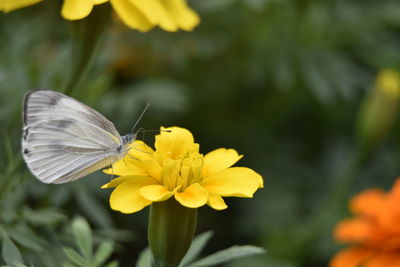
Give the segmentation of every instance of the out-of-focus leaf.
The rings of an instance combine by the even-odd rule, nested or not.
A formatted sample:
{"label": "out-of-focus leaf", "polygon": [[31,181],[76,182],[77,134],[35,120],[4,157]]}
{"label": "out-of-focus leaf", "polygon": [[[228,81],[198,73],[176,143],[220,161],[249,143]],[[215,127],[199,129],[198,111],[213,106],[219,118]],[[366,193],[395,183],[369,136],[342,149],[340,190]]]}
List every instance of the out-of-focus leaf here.
{"label": "out-of-focus leaf", "polygon": [[207,231],[197,236],[193,241],[190,247],[190,248],[185,256],[182,260],[179,266],[183,266],[196,259],[208,242],[213,235],[213,231]]}
{"label": "out-of-focus leaf", "polygon": [[59,211],[53,208],[45,208],[36,210],[32,210],[26,207],[23,211],[24,215],[27,219],[30,222],[34,224],[41,225],[52,225],[64,220],[65,216],[64,214],[63,214]]}
{"label": "out-of-focus leaf", "polygon": [[44,249],[41,243],[39,242],[43,240],[41,240],[36,236],[31,233],[24,231],[25,232],[19,231],[17,230],[19,229],[12,229],[7,232],[10,236],[10,237],[23,246],[24,246],[37,252],[43,251]]}
{"label": "out-of-focus leaf", "polygon": [[119,265],[117,261],[113,261],[105,265],[105,267],[118,267]]}
{"label": "out-of-focus leaf", "polygon": [[13,242],[5,232],[6,231],[2,231],[3,240],[2,245],[2,256],[8,265],[12,266],[16,264],[17,263],[22,263],[23,261],[21,254],[19,250]]}
{"label": "out-of-focus leaf", "polygon": [[105,241],[101,243],[96,252],[94,256],[93,263],[96,266],[102,266],[102,265],[107,259],[111,254],[113,250],[113,243],[110,241]]}
{"label": "out-of-focus leaf", "polygon": [[230,248],[217,252],[188,265],[188,266],[193,267],[212,266],[230,261],[239,258],[255,255],[263,254],[265,253],[265,249],[259,247],[247,245],[245,246],[234,246]]}
{"label": "out-of-focus leaf", "polygon": [[100,226],[105,228],[109,228],[113,226],[113,223],[108,214],[104,206],[100,205],[98,201],[94,198],[93,193],[91,193],[90,189],[87,189],[77,186],[75,191],[77,200],[80,204],[80,208],[82,208],[87,216],[88,220],[99,225]]}
{"label": "out-of-focus leaf", "polygon": [[152,255],[150,250],[148,246],[147,248],[142,251],[139,256],[135,266],[138,267],[152,267]]}
{"label": "out-of-focus leaf", "polygon": [[82,254],[85,259],[90,259],[92,256],[92,248],[93,250],[92,244],[93,240],[92,239],[92,233],[89,225],[86,220],[81,217],[78,217],[73,220],[72,225],[72,230],[76,243],[78,246]]}
{"label": "out-of-focus leaf", "polygon": [[70,261],[78,265],[79,266],[87,266],[88,264],[84,258],[76,251],[74,249],[65,247],[66,248],[63,248],[65,254]]}

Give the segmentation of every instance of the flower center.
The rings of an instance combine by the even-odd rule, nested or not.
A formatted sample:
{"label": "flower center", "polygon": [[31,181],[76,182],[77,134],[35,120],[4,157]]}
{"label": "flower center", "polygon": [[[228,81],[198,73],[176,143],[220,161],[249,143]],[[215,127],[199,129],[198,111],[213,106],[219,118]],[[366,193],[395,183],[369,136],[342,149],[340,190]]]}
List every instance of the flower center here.
{"label": "flower center", "polygon": [[171,158],[169,154],[163,154],[156,152],[153,155],[162,167],[161,179],[161,183],[165,186],[171,191],[175,189],[182,191],[192,184],[201,182],[202,178],[203,155],[199,153],[199,144],[194,144],[183,156],[179,156],[175,159]]}

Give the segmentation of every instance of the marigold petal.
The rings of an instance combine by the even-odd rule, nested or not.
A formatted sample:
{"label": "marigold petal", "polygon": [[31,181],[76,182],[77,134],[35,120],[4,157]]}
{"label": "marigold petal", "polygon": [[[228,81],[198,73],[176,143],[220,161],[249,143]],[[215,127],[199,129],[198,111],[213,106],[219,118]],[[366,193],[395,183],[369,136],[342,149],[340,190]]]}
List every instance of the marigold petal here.
{"label": "marigold petal", "polygon": [[350,208],[353,213],[356,214],[368,216],[376,216],[379,212],[384,204],[385,194],[386,193],[379,189],[371,189],[360,193],[354,197],[352,199],[350,203]]}
{"label": "marigold petal", "polygon": [[107,174],[119,176],[134,175],[147,175],[147,173],[140,162],[140,161],[126,157],[123,158],[117,161],[112,164],[111,168],[109,168],[102,171]]}
{"label": "marigold petal", "polygon": [[106,2],[110,0],[90,0],[96,5],[101,4]]}
{"label": "marigold petal", "polygon": [[121,184],[125,182],[130,181],[138,183],[139,185],[151,183],[154,184],[158,183],[157,182],[156,180],[150,177],[146,176],[133,175],[129,175],[127,176],[123,176],[116,178],[112,180],[108,183],[103,185],[101,188],[103,189],[108,188],[112,188],[116,187]]}
{"label": "marigold petal", "polygon": [[204,188],[210,192],[218,194],[221,196],[246,197],[252,197],[255,192],[260,186],[260,175],[254,171],[248,168],[242,167],[232,167],[234,168],[229,168],[207,177],[203,180],[202,184]]}
{"label": "marigold petal", "polygon": [[89,15],[93,8],[94,4],[91,0],[64,0],[64,1],[61,12],[62,17],[68,20],[77,20],[82,19]]}
{"label": "marigold petal", "polygon": [[152,155],[154,152],[154,151],[150,146],[146,145],[143,141],[140,140],[136,140],[130,144],[128,148],[128,154],[124,157],[128,157],[135,160],[143,160],[152,159]]}
{"label": "marigold petal", "polygon": [[194,183],[187,188],[182,192],[178,193],[180,192],[175,193],[175,199],[181,204],[186,207],[191,208],[197,208],[206,204],[208,199],[208,194],[207,190],[203,188],[200,184],[196,183]]}
{"label": "marigold petal", "polygon": [[184,155],[192,148],[194,144],[194,140],[193,136],[190,131],[186,129],[178,127],[169,127],[167,128],[161,127],[161,133],[155,136],[155,143],[156,151],[166,155],[172,159],[176,159]]}
{"label": "marigold petal", "polygon": [[364,263],[363,267],[396,267],[400,266],[400,256],[398,252],[393,252],[381,251],[372,256],[369,260]]}
{"label": "marigold petal", "polygon": [[174,20],[173,19],[159,0],[145,0],[147,1],[139,0],[130,0],[147,18],[152,23],[158,25],[165,30],[170,31],[176,31],[178,28]]}
{"label": "marigold petal", "polygon": [[174,193],[173,191],[169,191],[165,186],[161,185],[149,185],[141,188],[140,191],[143,197],[151,201],[155,202],[160,201],[164,201],[170,198]]}
{"label": "marigold petal", "polygon": [[214,209],[218,210],[222,210],[227,208],[227,206],[223,198],[217,194],[211,193],[209,193],[209,197],[208,200],[207,205]]}
{"label": "marigold petal", "polygon": [[129,27],[144,32],[148,31],[155,26],[150,22],[146,16],[133,4],[128,0],[109,0],[113,8],[117,13],[123,22]]}
{"label": "marigold petal", "polygon": [[150,179],[148,184],[141,184],[136,181],[127,181],[117,186],[111,194],[109,201],[112,209],[119,211],[123,213],[133,213],[139,211],[152,203],[152,201],[145,199],[140,192],[140,188],[147,185],[151,184]]}
{"label": "marigold petal", "polygon": [[145,160],[141,161],[143,168],[146,172],[149,175],[161,183],[161,177],[162,169],[158,162],[152,159],[150,160]]}
{"label": "marigold petal", "polygon": [[198,25],[200,21],[200,19],[196,12],[193,11],[187,4],[185,0],[163,0],[162,2],[168,11],[170,15],[175,21],[178,27],[182,29],[187,31],[191,31],[194,27]]}
{"label": "marigold petal", "polygon": [[2,11],[6,13],[13,11],[17,9],[23,8],[28,6],[36,4],[42,1],[43,0],[1,0],[0,3],[0,11]]}
{"label": "marigold petal", "polygon": [[366,260],[373,255],[373,251],[369,249],[365,248],[349,248],[340,251],[332,258],[329,264],[329,267],[357,267],[361,266],[361,264],[365,263]]}
{"label": "marigold petal", "polygon": [[205,177],[211,175],[228,168],[232,166],[243,157],[243,155],[239,155],[236,150],[232,149],[230,149],[220,148],[206,154],[203,159],[203,176]]}
{"label": "marigold petal", "polygon": [[373,236],[373,226],[368,220],[362,219],[347,219],[342,221],[337,224],[334,230],[334,236],[337,241],[345,243],[356,243],[363,242],[372,238]]}

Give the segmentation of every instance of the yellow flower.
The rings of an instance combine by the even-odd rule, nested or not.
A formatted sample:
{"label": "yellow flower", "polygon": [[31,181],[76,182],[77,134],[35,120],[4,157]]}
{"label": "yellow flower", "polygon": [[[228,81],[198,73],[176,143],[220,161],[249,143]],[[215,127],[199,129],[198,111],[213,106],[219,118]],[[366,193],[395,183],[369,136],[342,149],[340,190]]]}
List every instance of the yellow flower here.
{"label": "yellow flower", "polygon": [[21,8],[28,6],[33,5],[37,3],[43,1],[41,0],[0,0],[0,11],[7,13],[8,12]]}
{"label": "yellow flower", "polygon": [[[92,12],[93,6],[109,2],[123,22],[129,27],[143,32],[148,31],[157,26],[167,31],[176,31],[180,29],[190,31],[199,24],[200,20],[198,15],[186,4],[186,0],[64,0],[61,12],[61,15],[68,20],[78,20],[86,17]],[[43,0],[0,0],[0,11],[7,12],[20,8],[35,4]]]}
{"label": "yellow flower", "polygon": [[153,203],[163,201],[173,197],[182,205],[189,208],[197,208],[206,204],[215,209],[220,210],[227,208],[222,197],[242,197],[251,198],[257,189],[263,187],[263,180],[261,176],[249,168],[241,167],[232,167],[242,156],[232,149],[220,148],[209,153],[204,156],[199,153],[199,144],[195,143],[192,135],[188,130],[177,127],[161,128],[161,133],[155,137],[155,151],[140,140],[131,143],[129,153],[121,160],[114,163],[112,167],[104,172],[119,176],[119,177],[102,186],[102,188],[115,188],[110,197],[110,204],[112,209],[125,213],[131,213],[136,212]]}

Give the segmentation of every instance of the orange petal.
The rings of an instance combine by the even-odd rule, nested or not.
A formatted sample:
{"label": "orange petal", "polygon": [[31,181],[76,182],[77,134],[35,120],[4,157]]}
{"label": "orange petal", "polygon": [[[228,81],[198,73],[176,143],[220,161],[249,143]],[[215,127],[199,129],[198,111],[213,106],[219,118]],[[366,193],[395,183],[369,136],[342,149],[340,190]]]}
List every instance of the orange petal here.
{"label": "orange petal", "polygon": [[369,249],[363,248],[349,248],[341,251],[336,254],[331,260],[329,264],[329,267],[360,267],[373,253],[373,251]]}
{"label": "orange petal", "polygon": [[353,213],[368,216],[377,216],[382,207],[383,203],[385,199],[385,192],[379,189],[370,189],[359,194],[352,198],[351,202],[350,203],[350,208]]}
{"label": "orange petal", "polygon": [[364,263],[363,267],[396,267],[400,266],[400,256],[398,252],[387,252],[383,251],[383,252],[376,253],[378,254],[372,256],[369,260]]}
{"label": "orange petal", "polygon": [[372,225],[369,221],[362,219],[347,219],[342,221],[337,224],[334,230],[334,238],[338,241],[344,243],[358,243],[363,242],[371,238],[373,234],[373,229],[374,225]]}
{"label": "orange petal", "polygon": [[232,149],[219,148],[205,155],[203,161],[203,176],[205,177],[216,173],[220,171],[228,168],[232,166],[243,157],[243,155],[239,155],[236,150]]}

